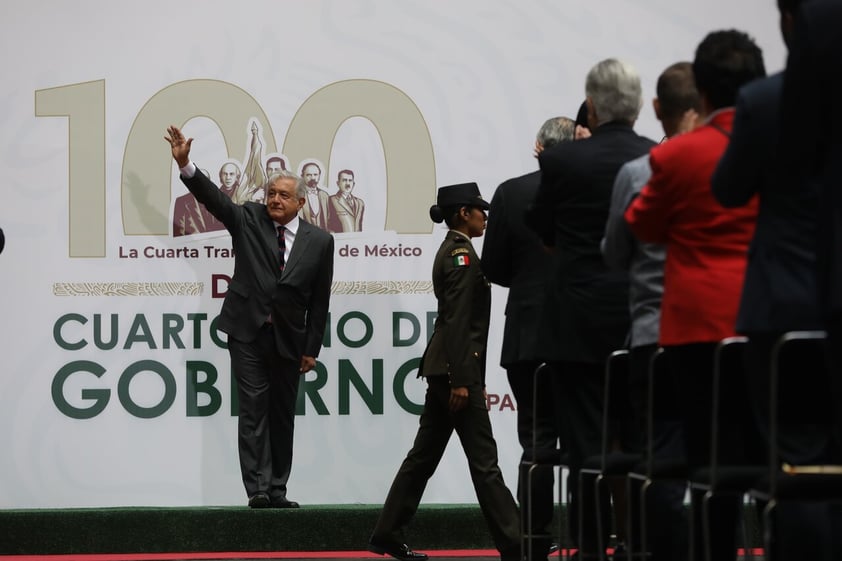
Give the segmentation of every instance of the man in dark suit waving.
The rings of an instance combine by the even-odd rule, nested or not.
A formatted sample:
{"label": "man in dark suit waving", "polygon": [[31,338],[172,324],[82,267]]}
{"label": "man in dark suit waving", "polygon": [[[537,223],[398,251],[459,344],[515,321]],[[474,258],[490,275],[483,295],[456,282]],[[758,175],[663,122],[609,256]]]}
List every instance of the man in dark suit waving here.
{"label": "man in dark suit waving", "polygon": [[299,504],[286,498],[287,483],[291,469],[295,407],[300,375],[314,367],[325,329],[333,270],[334,240],[330,234],[299,219],[298,214],[306,198],[304,182],[293,173],[284,171],[272,175],[267,183],[265,204],[250,202],[237,205],[195,167],[188,157],[193,138],[187,139],[178,128],[171,126],[166,137],[186,188],[223,224],[231,235],[235,259],[234,272],[219,316],[219,329],[227,333],[232,369],[238,383],[239,411],[238,438],[241,472],[250,507],[298,508]]}

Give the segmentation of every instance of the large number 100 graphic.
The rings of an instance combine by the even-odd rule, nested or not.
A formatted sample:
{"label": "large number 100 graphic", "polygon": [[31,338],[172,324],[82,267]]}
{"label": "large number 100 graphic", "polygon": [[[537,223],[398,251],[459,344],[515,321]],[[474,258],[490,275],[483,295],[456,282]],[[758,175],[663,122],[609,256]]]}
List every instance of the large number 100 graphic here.
{"label": "large number 100 graphic", "polygon": [[[386,165],[386,229],[405,234],[431,232],[427,217],[416,209],[426,207],[435,194],[435,166],[431,138],[425,121],[418,108],[406,94],[389,84],[371,80],[348,80],[330,84],[313,93],[296,112],[285,137],[282,151],[293,163],[312,157],[328,163],[334,138],[342,123],[353,117],[364,117],[372,123],[380,136]],[[251,95],[233,84],[215,80],[189,80],[170,85],[153,95],[136,116],[125,145],[121,177],[121,202],[123,227],[125,235],[168,235],[172,164],[169,150],[162,150],[162,134],[168,124],[182,125],[194,117],[209,117],[220,127],[230,159],[236,157],[231,151],[246,145],[248,130],[243,124],[257,118],[264,133],[268,152],[276,151],[275,139],[264,111]],[[100,80],[35,91],[35,116],[67,116],[69,120],[69,257],[104,257],[106,250],[106,197],[105,80]]]}

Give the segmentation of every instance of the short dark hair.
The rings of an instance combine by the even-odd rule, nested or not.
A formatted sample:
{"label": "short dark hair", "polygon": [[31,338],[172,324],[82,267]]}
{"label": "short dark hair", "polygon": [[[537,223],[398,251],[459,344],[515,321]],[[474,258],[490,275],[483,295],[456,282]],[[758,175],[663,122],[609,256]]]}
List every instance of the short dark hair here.
{"label": "short dark hair", "polygon": [[800,6],[805,0],[777,0],[778,8],[780,12],[787,12],[794,15]]}
{"label": "short dark hair", "polygon": [[285,170],[287,169],[285,160],[284,159],[278,156],[272,156],[272,157],[267,158],[265,167],[268,169],[269,168],[269,164],[273,162],[279,162],[280,164],[281,170]]}
{"label": "short dark hair", "polygon": [[678,62],[670,66],[662,72],[657,81],[656,92],[659,101],[661,116],[666,119],[674,119],[679,117],[687,111],[692,109],[698,112],[701,108],[700,96],[696,88],[693,73],[692,62]]}
{"label": "short dark hair", "polygon": [[735,104],[738,90],[748,82],[766,75],[761,50],[746,33],[736,30],[723,30],[709,33],[698,46],[693,64],[693,71],[697,89],[715,109],[731,106]]}
{"label": "short dark hair", "polygon": [[302,174],[303,176],[303,173],[306,168],[307,167],[311,165],[316,167],[319,171],[320,175],[322,170],[321,169],[320,165],[315,162],[306,162],[301,168]]}
{"label": "short dark hair", "polygon": [[583,101],[578,110],[577,115],[575,119],[575,126],[581,126],[585,128],[589,128],[588,121],[588,112],[587,101]]}
{"label": "short dark hair", "polygon": [[344,169],[340,171],[339,171],[337,175],[337,180],[339,180],[342,174],[350,175],[353,180],[355,178],[354,173],[352,170],[348,169]]}

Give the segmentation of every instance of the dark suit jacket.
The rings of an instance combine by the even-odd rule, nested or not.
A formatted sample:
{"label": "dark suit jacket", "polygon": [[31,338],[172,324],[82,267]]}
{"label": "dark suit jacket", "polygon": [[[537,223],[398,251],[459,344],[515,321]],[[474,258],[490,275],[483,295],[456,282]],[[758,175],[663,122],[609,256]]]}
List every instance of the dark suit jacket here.
{"label": "dark suit jacket", "polygon": [[624,271],[610,271],[602,259],[600,245],[607,219],[615,176],[623,164],[648,152],[655,143],[651,140],[637,135],[628,124],[613,122],[597,127],[590,138],[558,144],[542,152],[539,158],[543,178],[529,220],[547,245],[555,246],[559,257],[556,288],[559,323],[559,351],[562,360],[602,364],[611,352],[623,346],[629,327],[628,292],[628,274]]}
{"label": "dark suit jacket", "polygon": [[281,275],[276,227],[263,204],[250,202],[238,206],[199,171],[191,178],[181,178],[190,192],[216,217],[223,223],[231,235],[235,259],[234,272],[220,313],[219,328],[230,336],[244,342],[251,342],[257,337],[258,331],[271,314],[278,351],[283,357],[297,361],[303,356],[318,357],[326,323],[333,270],[334,241],[330,234],[303,221],[299,221],[299,226],[289,258]]}
{"label": "dark suit jacket", "polygon": [[504,329],[500,363],[505,369],[517,363],[552,360],[557,343],[557,328],[554,323],[558,313],[557,307],[547,305],[546,296],[556,273],[555,267],[557,260],[555,254],[546,251],[537,235],[525,222],[525,213],[537,193],[542,173],[537,171],[504,182],[496,190],[490,204],[489,216],[482,249],[482,270],[491,282],[509,288],[505,312],[506,318]]}
{"label": "dark suit jacket", "polygon": [[329,194],[323,188],[317,188],[317,192],[319,203],[320,212],[318,216],[314,216],[310,204],[309,197],[305,197],[305,203],[299,214],[306,222],[317,226],[327,231],[332,220],[333,209],[329,199]]}
{"label": "dark suit jacket", "polygon": [[780,136],[780,109],[783,75],[778,74],[765,79],[756,81],[742,88],[738,96],[731,140],[712,177],[711,184],[714,196],[724,207],[737,207],[747,205],[756,193],[759,197],[759,208],[755,233],[751,243],[737,321],[737,332],[744,333],[775,332],[821,328],[816,296],[816,259],[818,194],[812,182],[793,183],[788,179],[776,154]]}
{"label": "dark suit jacket", "polygon": [[352,232],[360,232],[362,229],[365,206],[363,199],[351,195],[354,206],[353,210],[346,200],[345,196],[340,192],[329,197],[331,209],[331,214],[328,225],[328,230],[335,233]]}
{"label": "dark suit jacket", "polygon": [[817,181],[820,194],[818,261],[820,302],[823,311],[842,314],[842,187],[842,111],[840,104],[842,93],[842,4],[837,0],[817,0],[802,3],[798,14],[784,80],[782,108],[782,127],[780,156],[786,160],[786,170],[792,174],[792,185],[800,185],[807,181]]}
{"label": "dark suit jacket", "polygon": [[185,236],[200,233],[210,232],[223,230],[226,227],[210,213],[205,206],[198,202],[192,194],[188,193],[177,198],[173,210],[173,237]]}
{"label": "dark suit jacket", "polygon": [[481,269],[479,258],[468,238],[452,230],[447,234],[435,256],[432,275],[434,292],[438,302],[434,331],[422,357],[419,373],[424,376],[448,375],[452,387],[462,387],[484,385],[487,338],[491,303],[491,288]]}

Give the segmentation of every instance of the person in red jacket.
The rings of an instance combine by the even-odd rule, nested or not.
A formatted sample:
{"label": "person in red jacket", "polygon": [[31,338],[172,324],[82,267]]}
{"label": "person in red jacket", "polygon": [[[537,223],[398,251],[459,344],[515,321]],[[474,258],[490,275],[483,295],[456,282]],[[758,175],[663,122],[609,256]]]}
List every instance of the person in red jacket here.
{"label": "person in red jacket", "polygon": [[[650,156],[652,177],[636,199],[626,209],[625,218],[631,230],[641,241],[665,244],[667,249],[659,340],[671,370],[684,394],[678,397],[685,415],[684,424],[688,466],[691,470],[709,465],[710,459],[712,390],[714,352],[718,341],[735,334],[735,323],[746,265],[748,247],[753,235],[757,213],[757,200],[741,208],[724,209],[711,193],[710,178],[729,141],[737,92],[742,85],[765,75],[761,51],[747,35],[735,30],[711,32],[698,46],[693,66],[694,77],[702,102],[703,125],[691,132],[675,137],[652,149]],[[694,559],[704,559],[702,546],[710,546],[713,560],[735,558],[736,504],[721,504],[721,511],[712,515],[711,544],[704,544],[698,528],[693,529]]]}

